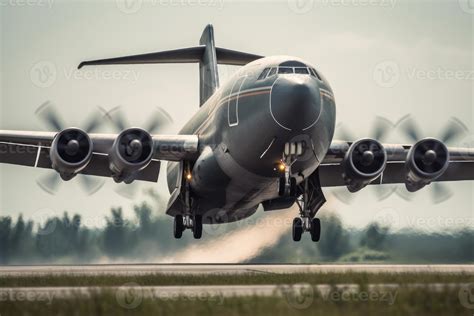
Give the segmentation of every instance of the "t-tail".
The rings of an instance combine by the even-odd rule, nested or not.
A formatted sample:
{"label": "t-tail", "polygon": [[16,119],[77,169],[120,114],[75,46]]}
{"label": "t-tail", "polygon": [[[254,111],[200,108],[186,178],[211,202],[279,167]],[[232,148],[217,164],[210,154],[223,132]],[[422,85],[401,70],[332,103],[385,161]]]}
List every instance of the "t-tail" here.
{"label": "t-tail", "polygon": [[102,65],[135,64],[183,63],[199,63],[200,71],[200,106],[202,106],[215,91],[219,87],[218,64],[233,65],[245,65],[250,62],[263,57],[263,56],[232,50],[221,48],[215,46],[213,25],[209,24],[204,30],[200,39],[199,46],[190,47],[144,54],[127,56],[107,59],[103,59],[81,62],[77,69],[81,69],[83,66]]}

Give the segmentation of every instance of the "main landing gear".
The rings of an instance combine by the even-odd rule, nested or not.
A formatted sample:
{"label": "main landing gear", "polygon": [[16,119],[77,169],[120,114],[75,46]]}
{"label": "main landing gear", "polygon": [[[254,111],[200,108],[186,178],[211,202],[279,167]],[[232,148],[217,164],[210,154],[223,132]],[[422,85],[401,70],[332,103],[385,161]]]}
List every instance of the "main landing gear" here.
{"label": "main landing gear", "polygon": [[191,192],[190,183],[192,177],[191,175],[190,166],[188,165],[186,169],[184,180],[184,189],[183,196],[184,194],[185,215],[176,215],[174,219],[173,232],[176,239],[182,238],[183,231],[187,229],[191,229],[193,233],[193,237],[196,239],[200,239],[202,237],[203,225],[202,220],[202,216],[197,214],[193,205],[193,200],[191,196]]}
{"label": "main landing gear", "polygon": [[174,224],[173,228],[174,237],[178,239],[182,237],[183,232],[187,229],[191,229],[193,233],[193,237],[196,239],[200,239],[202,236],[203,227],[202,220],[202,216],[198,215],[193,216],[187,215],[183,216],[181,215],[176,215],[174,219]]}

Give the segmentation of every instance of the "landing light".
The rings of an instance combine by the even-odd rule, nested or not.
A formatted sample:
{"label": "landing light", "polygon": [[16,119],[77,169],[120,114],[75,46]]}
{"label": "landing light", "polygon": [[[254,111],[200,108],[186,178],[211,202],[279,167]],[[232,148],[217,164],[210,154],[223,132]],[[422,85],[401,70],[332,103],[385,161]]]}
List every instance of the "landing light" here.
{"label": "landing light", "polygon": [[279,168],[277,169],[281,172],[285,171],[286,167],[284,163],[279,163],[277,168]]}
{"label": "landing light", "polygon": [[192,178],[192,177],[191,173],[187,173],[189,174],[186,174],[186,178],[189,182]]}

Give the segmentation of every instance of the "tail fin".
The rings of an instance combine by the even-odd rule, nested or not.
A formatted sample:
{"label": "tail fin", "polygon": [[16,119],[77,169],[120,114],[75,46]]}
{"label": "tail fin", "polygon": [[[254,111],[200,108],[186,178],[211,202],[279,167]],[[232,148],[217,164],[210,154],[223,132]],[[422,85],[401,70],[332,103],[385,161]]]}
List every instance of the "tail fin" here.
{"label": "tail fin", "polygon": [[102,65],[135,64],[184,63],[199,63],[200,69],[200,105],[204,104],[211,95],[215,92],[219,85],[219,81],[217,68],[217,64],[236,65],[244,65],[250,62],[263,57],[263,56],[216,47],[214,41],[214,33],[212,25],[209,24],[204,30],[200,40],[200,46],[184,48],[147,54],[135,55],[115,58],[87,61],[81,62],[78,67],[80,70],[83,66]]}
{"label": "tail fin", "polygon": [[214,34],[213,25],[207,25],[202,34],[199,44],[205,47],[204,51],[201,58],[199,65],[200,69],[200,105],[204,104],[207,99],[216,91],[219,86],[219,81],[217,63],[217,57],[214,39]]}

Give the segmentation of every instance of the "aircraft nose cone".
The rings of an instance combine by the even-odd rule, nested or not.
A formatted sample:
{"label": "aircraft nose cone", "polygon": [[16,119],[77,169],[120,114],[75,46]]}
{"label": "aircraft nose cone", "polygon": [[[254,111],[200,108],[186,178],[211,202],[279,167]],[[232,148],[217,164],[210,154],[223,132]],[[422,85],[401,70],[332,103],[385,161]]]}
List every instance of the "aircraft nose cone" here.
{"label": "aircraft nose cone", "polygon": [[276,123],[286,130],[306,130],[313,126],[319,118],[321,110],[321,105],[319,89],[310,76],[290,76],[278,78],[272,88],[270,103],[270,108],[271,114]]}

